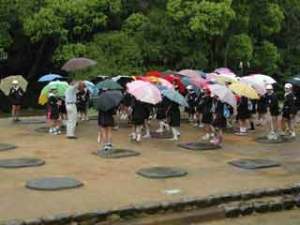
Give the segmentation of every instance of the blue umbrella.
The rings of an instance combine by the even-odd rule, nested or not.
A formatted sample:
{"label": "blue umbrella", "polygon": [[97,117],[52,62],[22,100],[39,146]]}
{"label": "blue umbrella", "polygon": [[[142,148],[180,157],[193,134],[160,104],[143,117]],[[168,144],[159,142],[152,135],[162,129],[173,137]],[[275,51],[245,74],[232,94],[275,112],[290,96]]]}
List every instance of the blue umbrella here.
{"label": "blue umbrella", "polygon": [[39,78],[38,82],[49,82],[54,80],[64,78],[60,75],[56,74],[47,74]]}
{"label": "blue umbrella", "polygon": [[189,107],[188,103],[187,102],[183,96],[177,91],[172,89],[161,90],[162,95],[169,99],[169,100],[185,107]]}
{"label": "blue umbrella", "polygon": [[97,95],[99,90],[98,89],[95,84],[94,84],[91,82],[86,80],[85,82],[84,80],[84,82],[86,86],[86,87],[91,94],[93,95]]}

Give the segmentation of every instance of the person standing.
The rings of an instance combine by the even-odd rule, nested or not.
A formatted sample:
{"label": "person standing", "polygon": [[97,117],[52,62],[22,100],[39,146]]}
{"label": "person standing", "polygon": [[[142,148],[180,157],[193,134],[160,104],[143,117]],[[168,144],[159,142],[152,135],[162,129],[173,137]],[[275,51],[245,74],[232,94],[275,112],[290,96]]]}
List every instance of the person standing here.
{"label": "person standing", "polygon": [[212,99],[210,91],[206,86],[203,90],[204,92],[203,98],[202,96],[201,101],[201,103],[199,103],[201,108],[202,114],[202,121],[201,121],[204,126],[205,135],[202,138],[203,141],[208,141],[214,137],[214,134],[212,124],[213,120],[212,107]]}
{"label": "person standing", "polygon": [[60,125],[59,110],[59,106],[61,103],[61,102],[56,95],[56,89],[51,89],[49,94],[48,97],[48,112],[47,116],[49,123],[49,133],[52,134],[57,135],[61,134],[60,128],[61,124]]}
{"label": "person standing", "polygon": [[267,93],[265,95],[266,102],[267,106],[267,110],[271,116],[271,118],[268,125],[269,129],[268,139],[277,139],[278,137],[278,132],[279,122],[278,117],[280,113],[279,110],[279,102],[277,96],[274,92],[273,88],[274,87],[270,84],[266,86]]}
{"label": "person standing", "polygon": [[77,114],[76,99],[76,95],[79,89],[82,88],[80,89],[84,88],[84,84],[81,82],[72,81],[67,89],[65,93],[65,100],[67,115],[68,120],[67,121],[67,126],[66,137],[69,139],[77,139],[76,135],[75,137],[75,132],[77,121]]}
{"label": "person standing", "polygon": [[180,136],[179,127],[180,129],[180,120],[181,120],[180,116],[180,112],[179,105],[176,103],[172,101],[169,101],[167,112],[166,112],[169,124],[169,125],[171,128],[172,133],[173,137],[173,138],[169,140],[173,141],[177,141],[178,140],[178,136]]}
{"label": "person standing", "polygon": [[145,103],[142,102],[134,98],[133,100],[132,107],[132,116],[131,116],[133,127],[133,131],[131,135],[131,139],[136,142],[139,143],[141,142],[142,134],[142,128],[144,124],[145,120],[147,116],[146,107]]}
{"label": "person standing", "polygon": [[250,118],[251,116],[251,112],[252,108],[248,106],[250,105],[252,106],[250,101],[247,97],[241,96],[239,100],[238,108],[237,109],[238,115],[237,113],[237,118],[239,122],[239,129],[240,129],[238,133],[235,134],[239,135],[247,135],[247,122]]}
{"label": "person standing", "polygon": [[295,104],[296,98],[294,94],[293,93],[293,88],[292,84],[288,83],[284,86],[285,93],[283,107],[282,112],[282,116],[281,127],[283,132],[287,131],[286,130],[286,126],[288,128],[287,133],[289,135],[292,137],[296,137],[295,128],[295,119],[297,112],[296,106]]}
{"label": "person standing", "polygon": [[13,80],[12,82],[12,86],[9,93],[9,98],[11,102],[12,108],[12,112],[11,112],[14,123],[15,122],[19,121],[19,116],[21,108],[22,100],[23,100],[24,92],[20,86],[18,80]]}
{"label": "person standing", "polygon": [[[227,126],[226,116],[230,117],[230,113],[229,110],[225,104],[219,100],[218,96],[214,96],[213,99],[213,104],[212,108],[213,116],[213,123],[212,123],[214,128],[215,134],[214,138],[209,142],[215,145],[221,145],[223,141],[223,128],[224,130]],[[226,113],[224,112],[227,111]]]}
{"label": "person standing", "polygon": [[88,90],[86,89],[82,89],[84,90],[80,90],[77,94],[77,102],[76,104],[79,115],[79,119],[83,121],[86,120],[87,122],[88,118],[87,113],[89,101],[90,101],[90,95]]}

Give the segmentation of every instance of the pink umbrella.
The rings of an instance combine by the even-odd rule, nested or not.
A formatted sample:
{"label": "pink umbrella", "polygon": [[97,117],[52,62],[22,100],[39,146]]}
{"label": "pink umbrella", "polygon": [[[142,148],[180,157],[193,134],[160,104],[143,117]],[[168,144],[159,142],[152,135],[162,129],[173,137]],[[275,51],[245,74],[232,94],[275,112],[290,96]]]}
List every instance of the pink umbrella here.
{"label": "pink umbrella", "polygon": [[210,90],[212,95],[215,95],[219,97],[220,101],[221,101],[230,105],[234,108],[236,108],[237,104],[236,98],[235,96],[230,89],[223,85],[218,84],[214,84],[212,85],[208,85],[209,90]]}
{"label": "pink umbrella", "polygon": [[88,58],[81,57],[79,58],[73,58],[69,60],[63,65],[62,70],[68,71],[69,72],[79,70],[85,69],[91,66],[93,66],[97,64],[97,62],[93,60]]}
{"label": "pink umbrella", "polygon": [[132,95],[138,100],[145,103],[156,104],[163,100],[159,89],[154,85],[148,82],[140,80],[136,80],[136,81],[131,82],[126,85],[127,87],[127,91]]}
{"label": "pink umbrella", "polygon": [[265,85],[259,82],[258,80],[254,79],[250,76],[245,76],[247,77],[242,77],[240,80],[240,82],[247,84],[251,86],[256,90],[259,95],[261,95],[261,96],[266,94],[266,90]]}
{"label": "pink umbrella", "polygon": [[197,87],[199,88],[203,88],[204,87],[208,84],[209,80],[204,79],[201,77],[192,77],[194,78],[190,78],[190,80],[191,84],[192,84]]}
{"label": "pink umbrella", "polygon": [[236,75],[228,68],[219,68],[215,70],[214,73],[225,76],[236,77]]}
{"label": "pink umbrella", "polygon": [[160,85],[167,87],[169,89],[174,89],[174,86],[167,80],[162,78],[158,78]]}
{"label": "pink umbrella", "polygon": [[193,77],[201,77],[201,75],[198,71],[187,69],[183,70],[182,70],[177,73],[183,76],[190,77],[192,78]]}

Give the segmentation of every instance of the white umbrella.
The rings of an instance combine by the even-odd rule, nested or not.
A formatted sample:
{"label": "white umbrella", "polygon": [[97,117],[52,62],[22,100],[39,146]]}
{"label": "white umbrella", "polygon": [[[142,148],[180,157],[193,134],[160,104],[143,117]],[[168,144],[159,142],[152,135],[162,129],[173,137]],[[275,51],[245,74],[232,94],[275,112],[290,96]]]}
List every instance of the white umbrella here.
{"label": "white umbrella", "polygon": [[254,79],[250,76],[245,76],[247,77],[242,77],[240,80],[240,82],[250,85],[257,91],[257,93],[261,95],[261,96],[266,94],[266,89],[265,85],[261,84],[260,82],[255,79]]}
{"label": "white umbrella", "polygon": [[260,82],[258,83],[265,85],[269,84],[273,84],[277,83],[277,81],[271,77],[267,75],[259,74],[253,74],[246,77],[249,77],[256,80],[256,82]]}
{"label": "white umbrella", "polygon": [[230,105],[234,108],[236,108],[237,104],[236,98],[235,96],[230,89],[223,85],[217,84],[208,85],[208,86],[212,94],[218,96],[220,100],[221,101]]}

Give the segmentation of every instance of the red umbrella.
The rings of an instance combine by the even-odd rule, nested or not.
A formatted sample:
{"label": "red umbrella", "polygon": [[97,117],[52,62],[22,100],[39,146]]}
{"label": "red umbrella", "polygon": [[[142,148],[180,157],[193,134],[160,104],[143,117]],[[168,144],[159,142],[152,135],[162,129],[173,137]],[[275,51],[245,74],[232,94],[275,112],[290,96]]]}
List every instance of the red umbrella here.
{"label": "red umbrella", "polygon": [[163,78],[167,80],[168,80],[168,81],[176,87],[176,86],[178,87],[178,91],[182,94],[184,94],[186,91],[186,89],[184,85],[180,79],[180,78],[177,77],[173,75],[168,75]]}
{"label": "red umbrella", "polygon": [[159,77],[163,77],[163,73],[159,71],[153,70],[152,71],[148,71],[147,74],[146,72],[144,76],[148,76]]}

